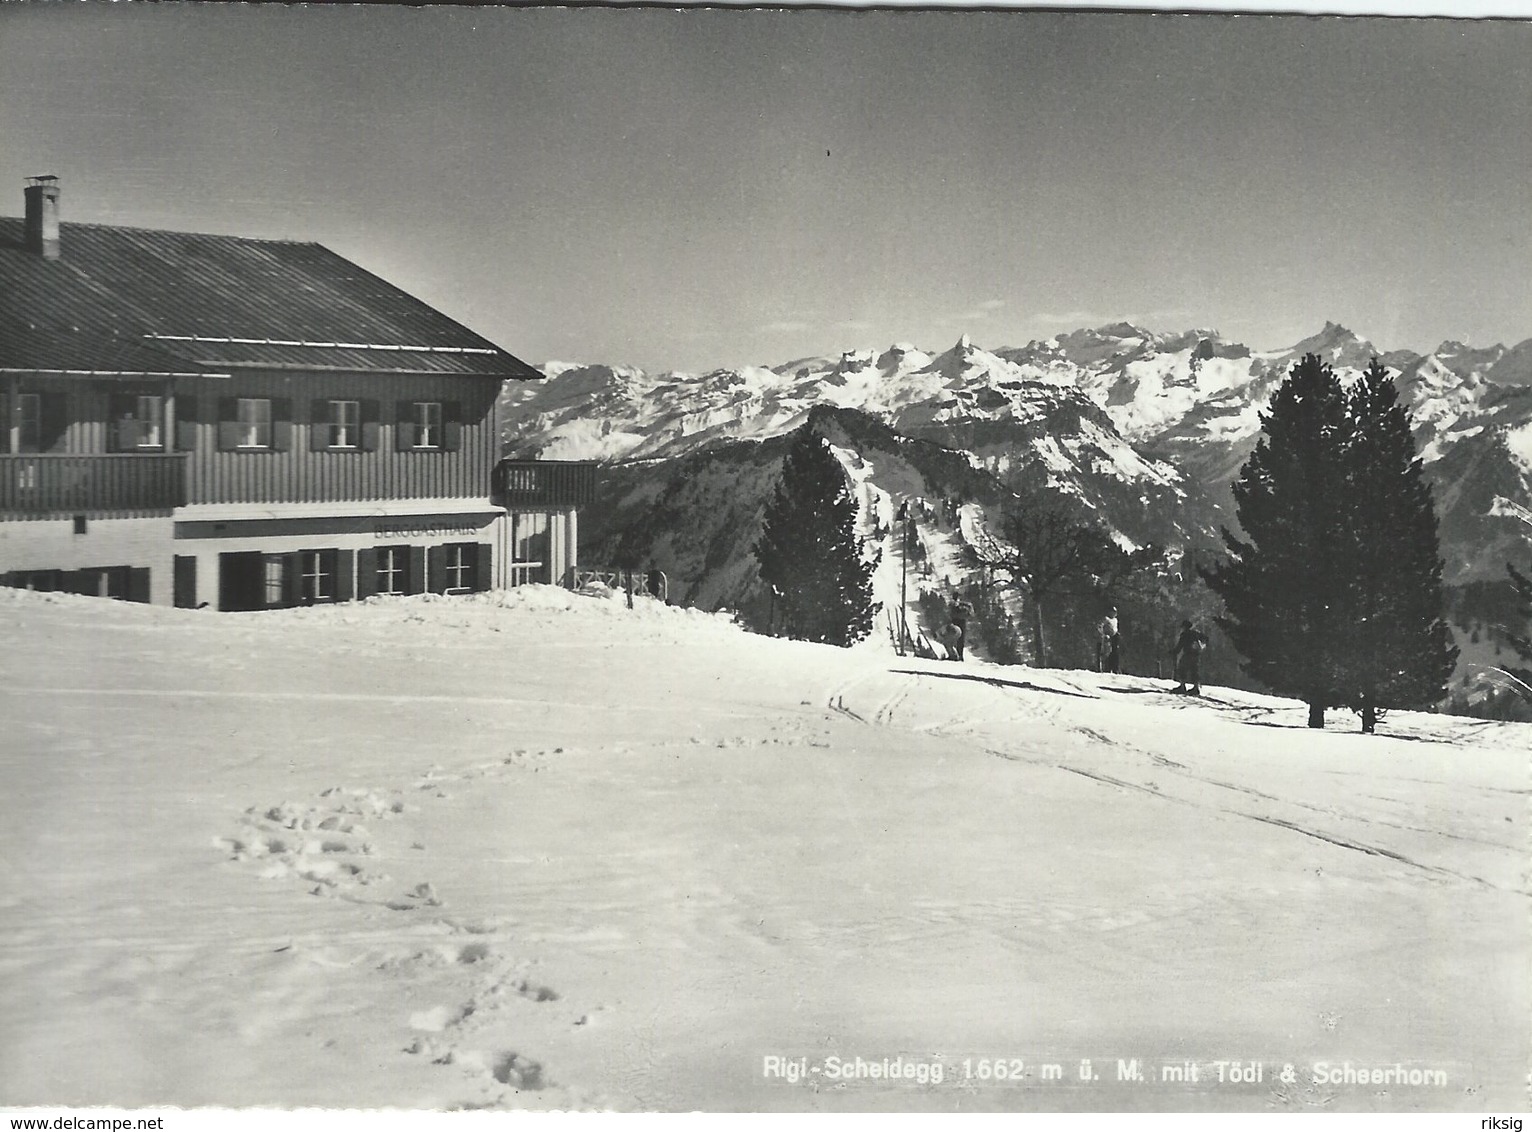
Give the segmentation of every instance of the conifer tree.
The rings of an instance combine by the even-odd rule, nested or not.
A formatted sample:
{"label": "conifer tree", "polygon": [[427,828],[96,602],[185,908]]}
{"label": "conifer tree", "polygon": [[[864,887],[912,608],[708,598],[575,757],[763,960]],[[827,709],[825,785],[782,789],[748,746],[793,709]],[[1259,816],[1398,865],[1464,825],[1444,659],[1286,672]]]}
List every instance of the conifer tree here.
{"label": "conifer tree", "polygon": [[1339,701],[1360,714],[1364,733],[1374,732],[1380,708],[1427,708],[1442,699],[1458,655],[1444,613],[1438,526],[1430,485],[1425,481],[1412,435],[1410,419],[1384,366],[1376,359],[1347,394],[1349,426],[1345,447],[1347,530],[1331,565],[1345,585],[1342,603],[1343,630],[1334,653]]}
{"label": "conifer tree", "polygon": [[855,528],[857,509],[841,466],[823,438],[806,425],[795,433],[784,462],[782,478],[766,508],[761,535],[753,548],[763,582],[772,587],[775,625],[792,638],[846,646],[866,636],[872,625],[871,564],[863,562]]}
{"label": "conifer tree", "polygon": [[1242,538],[1223,530],[1229,558],[1200,574],[1222,599],[1227,613],[1218,621],[1244,659],[1244,671],[1278,693],[1298,697],[1309,705],[1309,727],[1323,727],[1325,708],[1342,703],[1337,682],[1337,645],[1344,630],[1341,574],[1335,561],[1347,524],[1343,455],[1347,429],[1345,393],[1332,368],[1310,353],[1294,366],[1261,417],[1262,435],[1233,488]]}

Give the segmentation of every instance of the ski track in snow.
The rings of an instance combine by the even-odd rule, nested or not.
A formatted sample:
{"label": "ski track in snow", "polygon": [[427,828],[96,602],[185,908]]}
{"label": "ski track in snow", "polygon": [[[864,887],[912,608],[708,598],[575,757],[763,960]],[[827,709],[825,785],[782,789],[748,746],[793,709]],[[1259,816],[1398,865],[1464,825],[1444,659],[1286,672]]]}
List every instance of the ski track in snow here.
{"label": "ski track in snow", "polygon": [[[1403,853],[1269,813],[1252,813],[1225,805],[1219,797],[1208,800],[1202,792],[1182,795],[1161,786],[1158,781],[1131,781],[1094,769],[989,747],[991,753],[1006,759],[1045,765],[1121,789],[1137,791],[1175,802],[1214,809],[1221,813],[1274,825],[1342,849],[1391,860],[1436,877],[1447,877],[1532,897],[1528,885],[1502,885],[1480,876],[1418,861]],[[1198,773],[1156,751],[1139,747],[1085,724],[1065,724],[1068,732],[1101,747],[1128,753],[1141,760],[1141,769],[1165,769],[1184,781],[1179,785],[1211,787],[1282,808],[1298,808],[1339,823],[1349,822],[1488,846],[1510,853],[1518,852],[1518,845],[1426,826],[1386,820],[1374,814],[1360,819],[1335,807],[1290,799]],[[830,694],[830,706],[843,716],[876,726],[891,725],[891,708],[909,696],[910,686],[887,692],[883,686],[872,694],[873,708],[865,715],[846,705],[846,697],[875,679],[864,674],[838,687]],[[1134,687],[1131,691],[1163,691],[1165,705],[1192,709],[1210,705],[1213,713],[1249,725],[1276,714],[1279,709],[1244,704],[1208,696],[1181,698],[1157,686],[1149,689]],[[942,678],[974,681],[1005,689],[1090,695],[1082,686],[1059,673],[1056,677],[1064,688],[1046,688],[1024,681],[983,675],[938,672]],[[1058,713],[1044,705],[1029,705],[1023,714],[1034,721],[1054,721]],[[922,724],[919,729],[935,734],[950,733],[958,720]],[[1420,735],[1393,736],[1402,741],[1429,741]],[[922,674],[905,670],[903,674],[912,681],[926,679]]]}
{"label": "ski track in snow", "polygon": [[[329,702],[440,704],[477,704],[494,706],[517,705],[585,710],[589,703],[544,698],[520,699],[516,697],[400,694],[336,693],[305,691],[251,691],[184,688],[174,689],[83,687],[65,688],[39,686],[11,688],[14,694],[44,696],[137,696],[181,699],[191,697],[226,699]],[[670,713],[675,709],[669,704],[637,703],[622,705],[622,709]],[[696,709],[702,713],[737,718],[749,718],[748,714],[721,710],[704,705]]]}

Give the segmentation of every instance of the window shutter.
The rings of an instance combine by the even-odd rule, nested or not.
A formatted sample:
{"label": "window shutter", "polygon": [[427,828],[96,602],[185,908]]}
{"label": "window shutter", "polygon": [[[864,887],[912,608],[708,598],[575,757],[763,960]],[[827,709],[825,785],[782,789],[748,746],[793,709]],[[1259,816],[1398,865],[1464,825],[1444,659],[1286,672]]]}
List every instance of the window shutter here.
{"label": "window shutter", "polygon": [[283,564],[283,606],[288,607],[296,606],[300,603],[301,593],[301,556],[297,553],[288,553],[281,556]]}
{"label": "window shutter", "polygon": [[124,394],[114,393],[109,396],[109,436],[108,445],[109,451],[116,452],[132,451],[137,445],[137,422],[133,415],[136,411],[136,397]]}
{"label": "window shutter", "polygon": [[16,584],[24,588],[38,592],[56,592],[61,590],[64,578],[68,577],[66,573],[56,570],[32,570],[17,572],[18,581]]}
{"label": "window shutter", "polygon": [[377,573],[379,558],[377,548],[365,547],[355,551],[355,577],[356,581],[354,597],[357,601],[372,596],[377,592]]}
{"label": "window shutter", "polygon": [[292,402],[290,398],[273,398],[271,402],[272,426],[272,450],[283,452],[291,451],[293,426],[292,417]]}
{"label": "window shutter", "polygon": [[426,591],[427,571],[427,553],[426,548],[412,545],[409,549],[409,568],[406,589],[409,594],[418,594]]}
{"label": "window shutter", "polygon": [[61,451],[65,449],[64,440],[69,424],[67,394],[60,392],[45,392],[40,395],[40,424],[39,451],[47,453],[56,449]]}
{"label": "window shutter", "polygon": [[446,588],[445,563],[446,554],[444,546],[431,546],[427,552],[427,588],[429,592],[439,594],[444,593]]}
{"label": "window shutter", "polygon": [[188,394],[178,394],[175,399],[176,431],[174,442],[177,451],[194,451],[197,445],[199,401],[195,396]]}
{"label": "window shutter", "polygon": [[174,555],[173,560],[173,605],[178,608],[196,608],[196,578],[197,558],[191,555]]}
{"label": "window shutter", "polygon": [[128,580],[126,597],[128,601],[147,604],[150,600],[150,567],[130,568],[128,572]]}
{"label": "window shutter", "polygon": [[488,591],[491,587],[493,546],[489,543],[479,543],[476,548],[472,588],[476,592]]}
{"label": "window shutter", "polygon": [[120,452],[131,452],[137,450],[141,428],[140,422],[135,419],[120,419],[115,422],[116,445],[114,450]]}
{"label": "window shutter", "polygon": [[351,601],[354,593],[353,580],[353,571],[355,567],[356,553],[346,548],[330,552],[335,569],[335,601]]}
{"label": "window shutter", "polygon": [[380,403],[375,399],[362,399],[359,406],[361,422],[360,448],[365,451],[376,451],[379,446],[380,422]]}
{"label": "window shutter", "polygon": [[237,399],[229,397],[218,398],[218,447],[220,451],[230,451],[238,449]]}
{"label": "window shutter", "polygon": [[443,402],[442,409],[443,431],[443,449],[447,451],[458,451],[461,446],[462,423],[461,416],[461,403],[456,401]]}
{"label": "window shutter", "polygon": [[397,451],[406,451],[414,448],[416,437],[415,404],[411,401],[397,401],[396,406],[395,429],[395,447]]}
{"label": "window shutter", "polygon": [[328,400],[312,400],[309,422],[311,451],[324,451],[329,448],[330,432],[330,406]]}

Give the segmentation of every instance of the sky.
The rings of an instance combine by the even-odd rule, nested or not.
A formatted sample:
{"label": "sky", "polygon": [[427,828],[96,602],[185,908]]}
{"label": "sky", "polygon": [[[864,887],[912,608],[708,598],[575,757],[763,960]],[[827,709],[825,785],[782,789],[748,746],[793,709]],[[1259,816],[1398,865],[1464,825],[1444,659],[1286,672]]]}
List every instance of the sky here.
{"label": "sky", "polygon": [[26,175],[60,175],[63,219],[322,242],[535,364],[554,359],[700,371],[903,343],[943,350],[964,334],[990,349],[1127,318],[1155,330],[1214,329],[1257,350],[1286,347],[1334,320],[1387,350],[1518,342],[1532,336],[1532,22],[1070,12],[755,11],[54,4],[0,4],[0,214],[20,215]]}

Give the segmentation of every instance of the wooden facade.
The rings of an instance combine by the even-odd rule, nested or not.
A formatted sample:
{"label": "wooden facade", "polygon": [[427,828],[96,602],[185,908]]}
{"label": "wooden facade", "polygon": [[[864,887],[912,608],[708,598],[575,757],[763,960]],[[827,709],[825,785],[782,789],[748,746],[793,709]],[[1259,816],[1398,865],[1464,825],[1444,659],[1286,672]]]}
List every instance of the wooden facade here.
{"label": "wooden facade", "polygon": [[538,378],[529,366],[425,305],[317,245],[63,224],[46,256],[17,222],[0,218],[0,583],[194,607],[248,610],[394,594],[465,593],[529,582],[562,582],[576,566],[577,510],[593,481],[587,469],[560,465],[521,474],[537,490],[505,493],[495,406],[503,381]]}
{"label": "wooden facade", "polygon": [[64,515],[89,517],[166,515],[187,502],[187,453],[159,455],[93,454],[89,455],[49,454],[0,455],[0,519],[22,520]]}
{"label": "wooden facade", "polygon": [[[15,518],[81,511],[131,496],[138,504],[169,508],[188,504],[301,502],[489,496],[488,477],[499,453],[494,407],[499,384],[440,375],[307,374],[251,372],[228,379],[182,378],[171,381],[101,381],[40,377],[8,381],[9,444],[0,447],[18,470],[0,481],[0,514]],[[272,435],[268,447],[240,448],[227,436],[240,398],[270,402]],[[355,447],[334,450],[324,443],[331,400],[354,402],[360,411]],[[114,413],[141,395],[160,398],[156,434],[125,436]],[[441,406],[440,438],[429,447],[418,446],[411,411],[418,403]],[[22,397],[37,397],[39,422],[37,443],[22,444]],[[38,467],[48,488],[31,494],[17,489],[28,467]]]}

